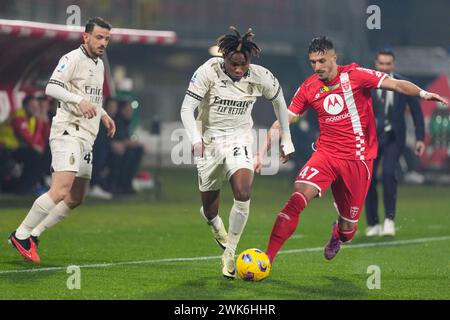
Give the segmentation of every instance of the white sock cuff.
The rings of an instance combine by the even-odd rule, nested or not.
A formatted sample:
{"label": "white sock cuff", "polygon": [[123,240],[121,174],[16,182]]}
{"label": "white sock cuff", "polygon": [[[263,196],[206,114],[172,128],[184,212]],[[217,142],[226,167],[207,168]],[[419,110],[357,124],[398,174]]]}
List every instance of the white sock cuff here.
{"label": "white sock cuff", "polygon": [[245,214],[248,214],[250,209],[250,199],[246,201],[239,201],[235,199],[234,200],[234,209],[238,212]]}
{"label": "white sock cuff", "polygon": [[44,212],[49,213],[55,206],[56,205],[48,194],[49,193],[45,193],[43,194],[35,200],[35,204],[41,208]]}

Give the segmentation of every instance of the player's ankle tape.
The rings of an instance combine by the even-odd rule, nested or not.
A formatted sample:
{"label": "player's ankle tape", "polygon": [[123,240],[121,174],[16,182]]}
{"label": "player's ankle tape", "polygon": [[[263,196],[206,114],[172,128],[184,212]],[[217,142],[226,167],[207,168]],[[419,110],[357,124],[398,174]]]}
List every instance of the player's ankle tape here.
{"label": "player's ankle tape", "polygon": [[353,238],[357,230],[357,226],[355,226],[354,229],[350,230],[339,230],[338,232],[339,238],[343,243],[348,242],[350,242]]}

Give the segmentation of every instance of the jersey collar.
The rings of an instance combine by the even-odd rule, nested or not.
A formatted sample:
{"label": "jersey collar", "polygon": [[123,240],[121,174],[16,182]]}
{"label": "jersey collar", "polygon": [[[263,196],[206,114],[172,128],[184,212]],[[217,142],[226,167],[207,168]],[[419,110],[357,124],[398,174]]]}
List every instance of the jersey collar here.
{"label": "jersey collar", "polygon": [[247,80],[250,76],[250,67],[240,80],[233,80],[233,78],[227,72],[224,65],[224,62],[223,62],[221,63],[220,64],[220,68],[222,72],[222,74],[226,76],[226,80],[231,80],[235,83],[238,82],[238,83],[243,80]]}
{"label": "jersey collar", "polygon": [[96,64],[98,63],[98,59],[99,58],[95,59],[90,56],[89,55],[85,47],[83,46],[85,45],[80,45],[80,48],[83,53]]}

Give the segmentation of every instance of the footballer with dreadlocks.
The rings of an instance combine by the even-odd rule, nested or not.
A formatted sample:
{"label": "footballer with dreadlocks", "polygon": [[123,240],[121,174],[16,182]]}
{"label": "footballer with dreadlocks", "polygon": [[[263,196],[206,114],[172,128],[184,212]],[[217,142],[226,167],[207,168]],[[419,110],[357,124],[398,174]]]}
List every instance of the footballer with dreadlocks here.
{"label": "footballer with dreadlocks", "polygon": [[[286,160],[294,151],[289,129],[287,108],[280,85],[271,72],[262,66],[251,64],[251,58],[259,56],[260,49],[253,40],[253,35],[251,28],[242,36],[235,27],[230,27],[232,33],[226,34],[217,39],[217,44],[222,57],[212,58],[198,68],[192,78],[181,108],[181,118],[192,145],[192,151],[197,164],[199,188],[201,195],[202,205],[200,212],[212,230],[215,242],[224,250],[222,258],[222,272],[225,277],[233,279],[236,275],[234,257],[236,248],[247,221],[250,208],[250,198],[253,179],[254,166],[252,150],[252,136],[251,129],[253,125],[251,113],[257,97],[262,96],[272,102],[281,130],[281,153]],[[220,191],[225,177],[230,183],[234,198],[234,202],[229,215],[228,233],[218,212]],[[197,120],[194,116],[194,110],[199,109]]]}
{"label": "footballer with dreadlocks", "polygon": [[[314,197],[320,196],[331,186],[338,217],[332,228],[331,237],[324,249],[324,257],[328,260],[334,259],[342,244],[351,241],[357,231],[357,224],[372,177],[373,160],[377,155],[377,135],[370,90],[376,88],[394,91],[411,96],[419,96],[424,99],[449,104],[445,99],[436,94],[425,91],[409,81],[394,79],[382,72],[359,67],[356,63],[341,66],[336,63],[337,56],[333,44],[327,37],[322,36],[313,39],[310,44],[308,54],[314,73],[302,83],[293,98],[288,110],[290,123],[309,108],[314,109],[318,117],[320,133],[316,143],[316,150],[300,171],[294,185],[294,192],[276,218],[266,252],[272,262],[283,244],[294,232],[297,226],[300,214]],[[270,133],[259,154],[263,154],[270,144]],[[276,130],[280,126],[276,121],[271,128]],[[257,173],[260,168],[254,168]]]}

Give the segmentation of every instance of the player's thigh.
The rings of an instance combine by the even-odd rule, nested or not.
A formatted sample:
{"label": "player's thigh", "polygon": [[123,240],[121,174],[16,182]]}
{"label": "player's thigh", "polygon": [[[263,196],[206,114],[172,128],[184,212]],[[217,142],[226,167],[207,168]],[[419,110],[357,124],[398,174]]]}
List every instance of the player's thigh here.
{"label": "player's thigh", "polygon": [[198,160],[197,166],[198,178],[198,183],[200,192],[216,191],[221,189],[225,177],[224,170],[224,157],[220,147],[216,145],[206,145],[204,152],[204,157]]}
{"label": "player's thigh", "polygon": [[295,181],[295,190],[304,194],[309,200],[317,196],[321,197],[328,188],[337,175],[329,163],[334,160],[321,153],[315,152],[299,172],[299,173]]}
{"label": "player's thigh", "polygon": [[373,168],[373,161],[347,160],[341,160],[335,165],[339,166],[339,175],[332,185],[332,190],[335,201],[334,204],[339,216],[344,220],[351,223],[356,223],[358,222],[371,181]]}

